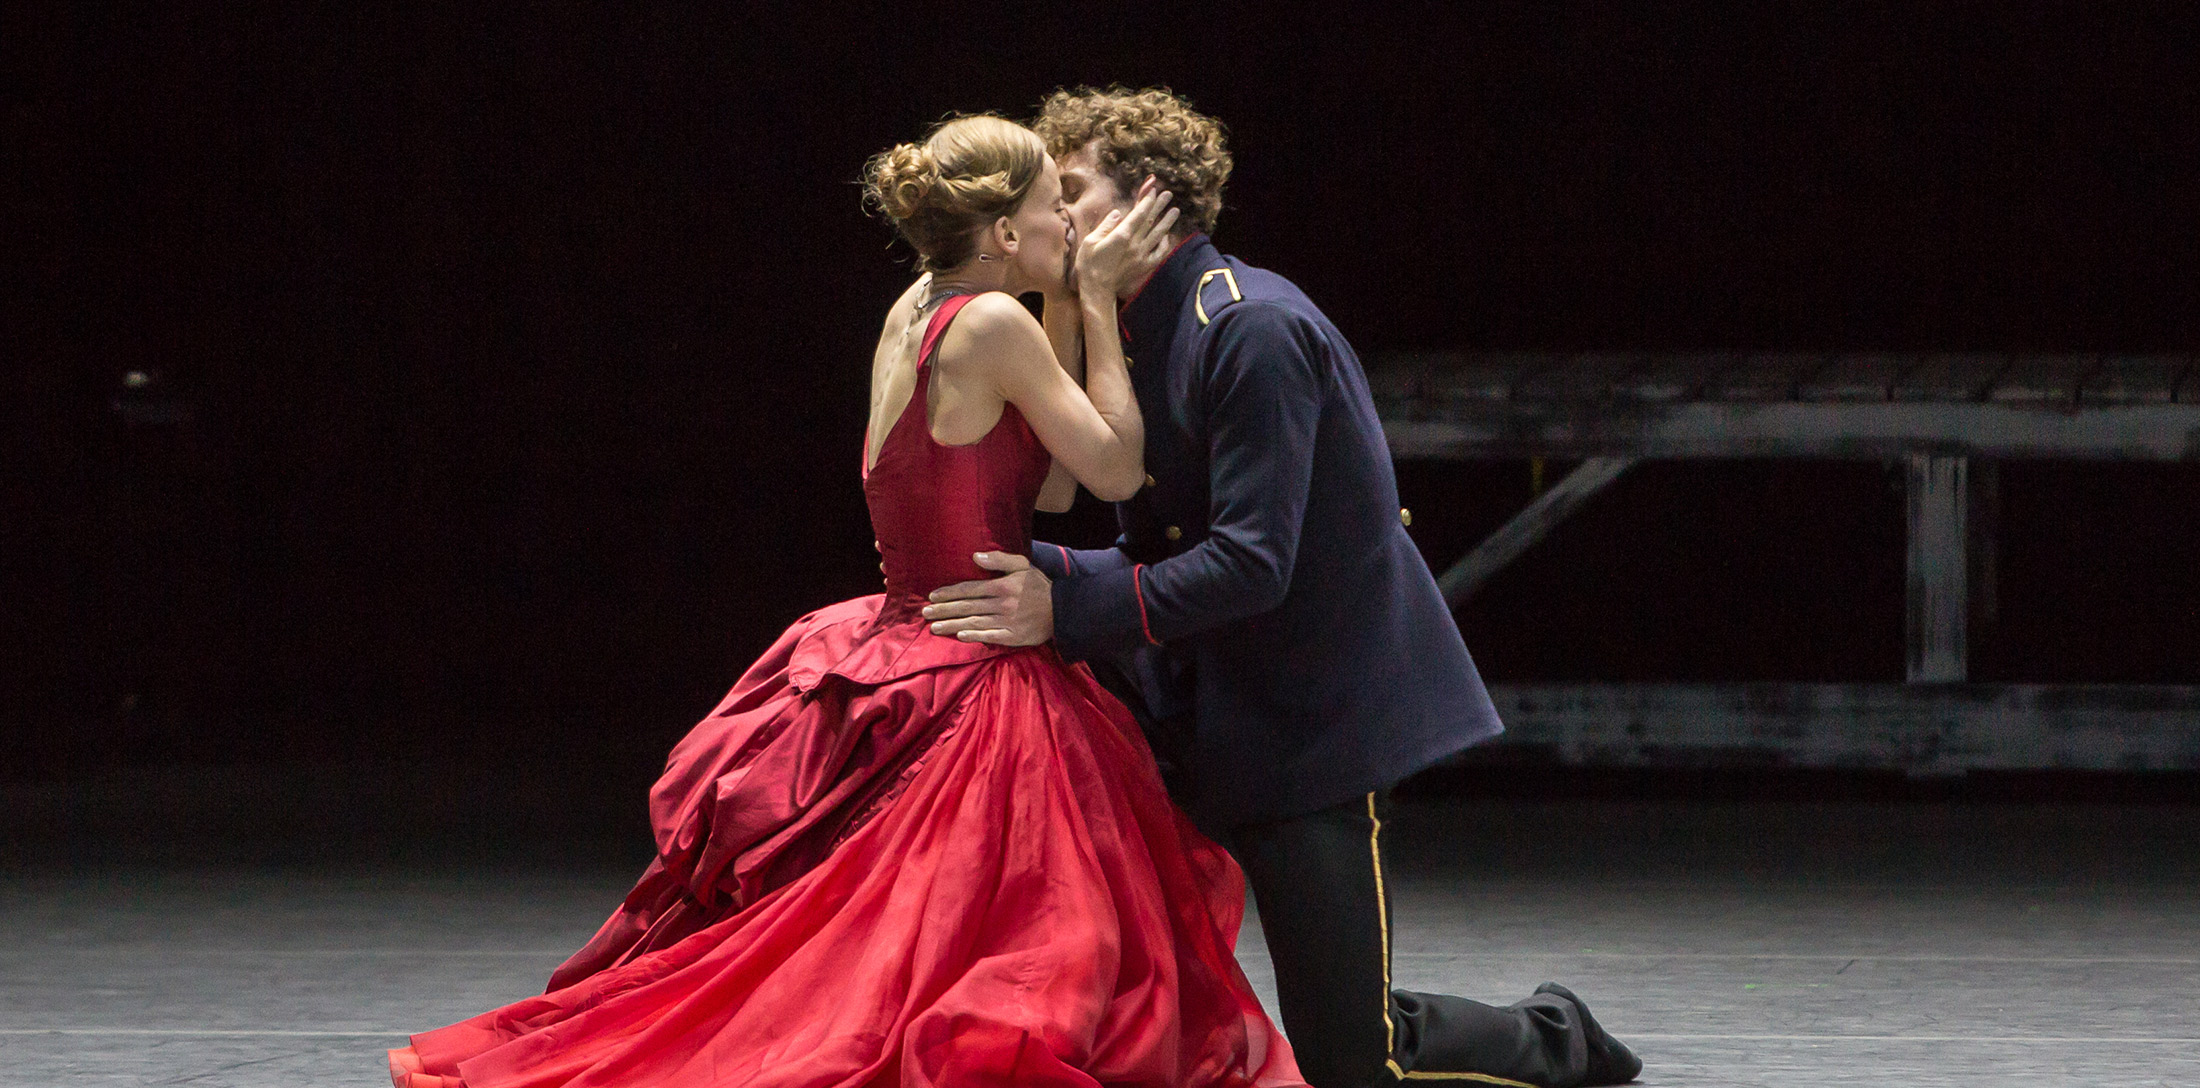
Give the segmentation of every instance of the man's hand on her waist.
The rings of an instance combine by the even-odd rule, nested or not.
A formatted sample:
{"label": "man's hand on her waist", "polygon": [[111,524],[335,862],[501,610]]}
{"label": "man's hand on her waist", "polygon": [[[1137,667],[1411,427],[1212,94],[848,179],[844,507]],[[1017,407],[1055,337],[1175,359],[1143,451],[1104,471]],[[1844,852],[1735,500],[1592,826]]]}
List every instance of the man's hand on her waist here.
{"label": "man's hand on her waist", "polygon": [[1051,581],[1025,557],[1001,552],[980,552],[973,558],[982,569],[1002,572],[998,577],[954,584],[934,591],[922,613],[934,634],[966,641],[1008,646],[1030,646],[1047,642],[1053,634]]}

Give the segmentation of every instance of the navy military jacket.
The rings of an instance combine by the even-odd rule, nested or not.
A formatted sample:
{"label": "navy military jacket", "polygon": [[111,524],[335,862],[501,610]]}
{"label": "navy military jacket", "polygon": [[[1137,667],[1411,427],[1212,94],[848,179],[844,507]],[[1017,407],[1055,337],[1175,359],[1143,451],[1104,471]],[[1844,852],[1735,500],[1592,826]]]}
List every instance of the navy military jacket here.
{"label": "navy military jacket", "polygon": [[1339,331],[1289,280],[1221,255],[1205,235],[1193,235],[1121,312],[1133,383],[1144,418],[1148,487],[1116,510],[1122,534],[1116,548],[1085,550],[1036,545],[1033,562],[1052,579],[1056,646],[1067,658],[1109,662],[1133,683],[1149,722],[1179,722],[1184,735],[1172,752],[1193,813],[1227,826],[1305,814],[1383,787],[1502,730],[1498,718],[1430,571],[1404,529],[1392,464],[1360,362]]}

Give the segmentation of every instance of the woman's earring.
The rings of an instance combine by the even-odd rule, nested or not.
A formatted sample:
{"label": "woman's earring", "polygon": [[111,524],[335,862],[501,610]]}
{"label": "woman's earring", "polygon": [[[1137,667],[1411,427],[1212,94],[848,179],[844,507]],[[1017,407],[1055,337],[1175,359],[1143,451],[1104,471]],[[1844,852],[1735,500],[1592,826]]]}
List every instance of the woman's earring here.
{"label": "woman's earring", "polygon": [[989,262],[998,259],[991,255],[982,253],[978,255],[978,260],[985,262]]}

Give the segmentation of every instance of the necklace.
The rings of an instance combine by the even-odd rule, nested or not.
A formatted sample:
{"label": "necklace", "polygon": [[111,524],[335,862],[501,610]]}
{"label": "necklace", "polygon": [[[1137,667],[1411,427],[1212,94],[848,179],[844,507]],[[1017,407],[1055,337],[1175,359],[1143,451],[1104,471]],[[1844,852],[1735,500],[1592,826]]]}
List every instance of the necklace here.
{"label": "necklace", "polygon": [[930,273],[926,273],[919,297],[914,304],[915,312],[922,313],[947,298],[963,295],[979,293],[977,289],[960,285],[952,285],[936,292],[931,290],[932,277]]}

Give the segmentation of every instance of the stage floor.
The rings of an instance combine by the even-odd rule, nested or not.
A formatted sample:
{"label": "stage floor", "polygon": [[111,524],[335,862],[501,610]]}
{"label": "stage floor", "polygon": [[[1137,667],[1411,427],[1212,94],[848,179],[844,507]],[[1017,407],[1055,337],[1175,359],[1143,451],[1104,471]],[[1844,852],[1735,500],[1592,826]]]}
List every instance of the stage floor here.
{"label": "stage floor", "polygon": [[[1405,803],[1385,834],[1395,892],[1396,984],[1509,1002],[1547,978],[1569,983],[1645,1059],[1644,1085],[2200,1085],[2200,807],[1424,801]],[[0,874],[0,1083],[17,1084],[279,1086],[385,1084],[382,1053],[410,1030],[440,1025],[537,991],[548,970],[591,932],[640,868],[592,851],[585,862],[527,861],[474,849],[441,859],[431,849],[399,861],[28,863]],[[1264,996],[1271,981],[1255,925],[1240,950]]]}

